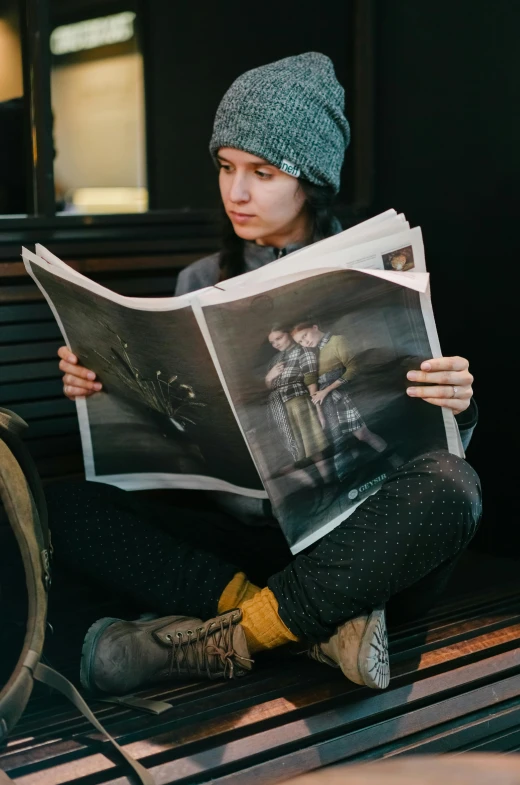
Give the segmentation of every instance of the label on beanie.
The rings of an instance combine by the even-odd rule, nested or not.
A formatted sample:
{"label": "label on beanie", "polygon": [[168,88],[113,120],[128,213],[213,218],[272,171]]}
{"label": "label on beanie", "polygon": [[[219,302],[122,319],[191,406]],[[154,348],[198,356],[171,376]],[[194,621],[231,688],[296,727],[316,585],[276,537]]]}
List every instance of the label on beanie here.
{"label": "label on beanie", "polygon": [[284,172],[294,177],[299,178],[301,172],[300,168],[286,159],[284,159],[281,164],[280,169]]}

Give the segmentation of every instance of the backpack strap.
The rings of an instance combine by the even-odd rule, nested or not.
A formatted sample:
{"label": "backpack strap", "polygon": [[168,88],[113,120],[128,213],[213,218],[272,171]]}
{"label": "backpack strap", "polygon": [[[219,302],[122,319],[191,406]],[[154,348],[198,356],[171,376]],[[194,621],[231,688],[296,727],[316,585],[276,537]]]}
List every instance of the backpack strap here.
{"label": "backpack strap", "polygon": [[27,585],[28,613],[25,638],[20,656],[11,676],[0,693],[0,717],[4,724],[4,736],[14,727],[24,710],[32,690],[32,678],[31,668],[35,655],[38,660],[43,648],[45,633],[47,605],[47,596],[46,591],[49,581],[48,553],[41,528],[38,524],[38,515],[33,497],[20,465],[4,440],[0,438],[0,496],[18,544],[22,557]]}
{"label": "backpack strap", "polygon": [[138,777],[142,785],[155,785],[153,777],[147,769],[124,750],[99,722],[77,690],[66,678],[53,669],[39,662],[34,670],[34,678],[48,686],[57,690],[71,701],[76,707],[91,723],[96,729],[106,737],[132,768]]}
{"label": "backpack strap", "polygon": [[7,409],[0,407],[0,437],[9,447],[19,464],[30,489],[38,514],[38,518],[46,547],[51,555],[52,549],[48,524],[48,517],[44,491],[40,478],[28,449],[22,439],[23,433],[28,427],[27,423],[15,413]]}

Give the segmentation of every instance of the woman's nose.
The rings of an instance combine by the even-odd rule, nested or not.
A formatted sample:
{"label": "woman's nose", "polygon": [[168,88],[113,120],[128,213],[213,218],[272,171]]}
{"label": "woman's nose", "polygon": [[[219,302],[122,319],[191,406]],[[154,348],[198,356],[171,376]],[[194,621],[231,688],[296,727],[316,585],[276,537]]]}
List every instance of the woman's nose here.
{"label": "woman's nose", "polygon": [[235,203],[247,202],[249,199],[249,194],[246,181],[244,177],[238,173],[235,173],[229,194],[231,201]]}

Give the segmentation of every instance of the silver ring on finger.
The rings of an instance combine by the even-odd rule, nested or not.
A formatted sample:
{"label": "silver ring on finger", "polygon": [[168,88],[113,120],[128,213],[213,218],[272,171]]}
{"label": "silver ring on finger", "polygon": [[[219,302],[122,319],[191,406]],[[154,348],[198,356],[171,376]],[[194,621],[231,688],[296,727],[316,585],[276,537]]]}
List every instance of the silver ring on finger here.
{"label": "silver ring on finger", "polygon": [[458,388],[457,386],[453,386],[453,393],[451,397],[453,398],[457,397]]}

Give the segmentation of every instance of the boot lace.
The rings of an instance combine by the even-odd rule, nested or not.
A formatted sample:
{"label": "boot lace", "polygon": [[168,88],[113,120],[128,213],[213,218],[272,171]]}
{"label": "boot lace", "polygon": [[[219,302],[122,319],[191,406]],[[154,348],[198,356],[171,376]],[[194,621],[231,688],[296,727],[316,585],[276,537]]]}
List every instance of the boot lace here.
{"label": "boot lace", "polygon": [[[223,672],[225,678],[233,679],[235,672],[235,660],[253,663],[253,660],[238,655],[233,648],[234,626],[235,617],[231,614],[217,618],[209,624],[185,631],[166,636],[171,646],[169,662],[169,677],[176,669],[179,676],[182,672],[199,676],[205,675],[210,679]],[[218,657],[218,662],[209,658]]]}

